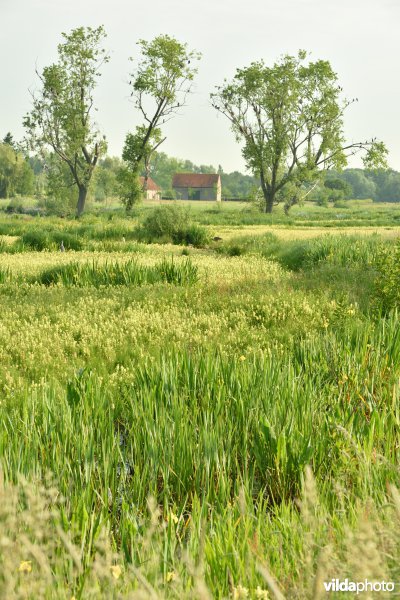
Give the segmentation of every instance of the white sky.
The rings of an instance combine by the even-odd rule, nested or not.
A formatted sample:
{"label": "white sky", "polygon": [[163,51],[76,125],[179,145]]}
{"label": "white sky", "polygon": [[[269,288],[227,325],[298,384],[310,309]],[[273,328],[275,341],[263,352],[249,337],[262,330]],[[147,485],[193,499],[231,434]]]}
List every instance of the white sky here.
{"label": "white sky", "polygon": [[135,42],[140,38],[149,39],[161,33],[168,33],[203,53],[193,95],[182,113],[166,126],[167,140],[160,149],[173,156],[190,159],[197,164],[221,164],[225,171],[245,169],[240,149],[236,143],[227,121],[210,106],[209,95],[215,85],[234,75],[235,69],[262,58],[271,64],[283,53],[295,53],[301,48],[310,51],[312,59],[326,59],[330,61],[348,98],[359,97],[359,102],[348,109],[345,124],[346,137],[351,141],[363,140],[375,136],[385,141],[390,151],[389,161],[393,168],[400,170],[400,68],[400,0],[142,0],[0,0],[0,137],[10,130],[18,140],[23,136],[22,117],[30,108],[29,90],[36,86],[35,65],[40,69],[55,60],[57,44],[62,41],[61,32],[83,25],[97,26],[103,23],[108,34],[107,46],[111,52],[111,61],[104,69],[97,93],[98,122],[109,143],[109,155],[120,155],[125,134],[139,123],[139,117],[129,100],[128,74],[131,67],[127,57],[137,54]]}

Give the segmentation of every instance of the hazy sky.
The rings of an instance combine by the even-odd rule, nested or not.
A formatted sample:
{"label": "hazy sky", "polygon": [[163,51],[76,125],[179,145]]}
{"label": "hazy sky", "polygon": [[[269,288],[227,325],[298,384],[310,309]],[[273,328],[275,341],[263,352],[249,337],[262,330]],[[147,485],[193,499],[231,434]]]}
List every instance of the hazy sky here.
{"label": "hazy sky", "polygon": [[111,53],[111,62],[105,66],[97,93],[98,123],[108,139],[110,155],[120,155],[125,134],[139,123],[139,117],[129,100],[128,75],[131,65],[127,57],[137,54],[135,42],[140,38],[150,39],[161,33],[169,33],[203,54],[195,86],[195,90],[183,112],[166,126],[167,139],[161,148],[170,155],[189,159],[196,163],[222,165],[225,170],[244,169],[240,148],[236,143],[226,120],[211,107],[208,95],[215,85],[234,75],[235,69],[261,58],[271,63],[284,53],[294,53],[301,48],[310,51],[313,59],[329,59],[338,76],[347,98],[358,97],[360,101],[348,109],[345,121],[345,130],[348,140],[355,141],[375,136],[385,141],[390,149],[390,165],[400,171],[400,34],[400,4],[399,0],[148,0],[0,0],[0,86],[0,137],[10,130],[18,140],[23,134],[22,117],[30,108],[29,90],[36,86],[35,65],[40,69],[55,60],[57,44],[61,41],[61,32],[83,25],[104,25],[108,34],[107,45]]}

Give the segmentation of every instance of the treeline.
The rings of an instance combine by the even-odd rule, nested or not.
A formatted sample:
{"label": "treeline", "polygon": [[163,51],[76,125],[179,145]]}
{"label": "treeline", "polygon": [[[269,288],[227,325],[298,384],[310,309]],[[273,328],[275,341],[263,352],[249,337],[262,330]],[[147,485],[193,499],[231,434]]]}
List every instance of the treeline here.
{"label": "treeline", "polygon": [[[53,168],[54,158],[50,152],[42,157],[26,155],[20,145],[15,142],[12,135],[8,133],[0,143],[0,198],[33,197],[49,212],[56,212],[59,207],[63,212],[69,207],[73,211],[75,203],[75,191],[66,171],[62,173]],[[308,199],[323,204],[331,201],[355,199],[371,199],[375,201],[400,202],[400,173],[394,170],[367,171],[363,169],[346,169],[341,172],[331,170],[327,172],[323,183],[315,189]],[[171,157],[162,151],[154,156],[150,176],[161,189],[163,198],[174,198],[172,179],[174,174],[179,172],[200,173],[220,173],[222,182],[222,199],[251,199],[258,187],[259,183],[256,177],[235,171],[226,174],[221,166],[206,164],[197,165],[190,160]],[[118,196],[118,173],[122,165],[121,158],[107,156],[100,160],[90,185],[89,197],[92,201],[105,203]]]}
{"label": "treeline", "polygon": [[[58,204],[64,210],[69,203],[72,209],[75,203],[75,191],[67,170],[60,162],[56,163],[62,172],[54,168],[55,164],[54,156],[49,152],[42,157],[34,156],[26,157],[23,152],[13,140],[11,134],[7,134],[0,144],[0,198],[13,198],[17,196],[34,196],[47,210],[56,211]],[[170,157],[165,152],[160,152],[155,155],[151,169],[150,176],[161,189],[163,197],[173,199],[172,179],[174,174],[179,172],[200,173],[220,173],[222,182],[222,195],[224,199],[248,199],[258,183],[255,177],[237,172],[225,173],[220,164],[217,169],[214,165],[197,165],[189,160]],[[122,166],[122,159],[107,156],[100,160],[92,179],[89,191],[89,199],[98,202],[106,202],[111,199],[118,197],[119,189],[118,174]]]}
{"label": "treeline", "polygon": [[[373,199],[374,201],[389,202],[400,202],[400,173],[392,169],[384,170],[369,171],[362,169],[346,169],[342,172],[332,171],[327,171],[324,188],[329,189],[335,189],[335,182],[337,182],[336,189],[341,190],[343,199]],[[343,182],[341,186],[339,182]]]}

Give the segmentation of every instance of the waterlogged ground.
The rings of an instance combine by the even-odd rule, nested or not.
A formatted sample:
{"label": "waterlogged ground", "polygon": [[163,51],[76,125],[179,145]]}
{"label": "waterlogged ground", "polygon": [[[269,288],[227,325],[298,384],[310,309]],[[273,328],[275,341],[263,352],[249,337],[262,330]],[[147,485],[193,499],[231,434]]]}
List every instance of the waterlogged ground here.
{"label": "waterlogged ground", "polygon": [[[206,204],[197,216],[219,240],[200,248],[138,242],[131,233],[138,218],[88,216],[80,222],[51,218],[0,217],[0,461],[3,478],[0,488],[1,558],[0,596],[6,598],[227,598],[323,598],[323,581],[338,579],[400,581],[400,547],[399,450],[400,344],[398,315],[381,307],[396,308],[396,261],[387,263],[393,271],[380,283],[381,253],[394,253],[397,212],[385,208],[378,218],[391,225],[338,228],[313,223],[309,228],[269,223],[230,225],[236,207],[226,216],[206,214],[215,208]],[[169,284],[159,279],[134,285],[129,277],[160,266],[174,270]],[[57,248],[59,232],[82,249],[60,252]],[[42,275],[58,267],[65,279],[50,284]],[[28,247],[33,240],[46,246],[42,252]],[[353,218],[360,218],[361,209],[353,208]]]}

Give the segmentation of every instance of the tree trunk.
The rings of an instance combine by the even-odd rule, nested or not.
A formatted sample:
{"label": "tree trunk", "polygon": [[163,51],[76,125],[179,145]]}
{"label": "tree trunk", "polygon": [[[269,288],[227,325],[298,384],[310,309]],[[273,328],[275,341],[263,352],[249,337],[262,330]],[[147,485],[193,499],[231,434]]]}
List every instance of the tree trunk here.
{"label": "tree trunk", "polygon": [[269,214],[271,214],[273,210],[274,198],[275,197],[271,194],[268,194],[266,198],[265,197],[266,202],[265,207],[265,212]]}
{"label": "tree trunk", "polygon": [[271,187],[266,184],[263,172],[261,172],[260,175],[261,186],[263,193],[265,201],[265,213],[272,213],[273,209],[275,195],[275,191]]}
{"label": "tree trunk", "polygon": [[81,185],[80,187],[79,185],[79,193],[77,207],[77,216],[79,217],[83,213],[88,190],[87,189],[86,187]]}

